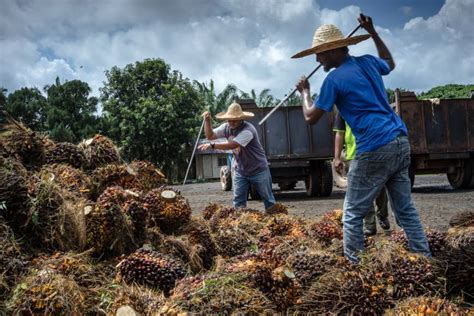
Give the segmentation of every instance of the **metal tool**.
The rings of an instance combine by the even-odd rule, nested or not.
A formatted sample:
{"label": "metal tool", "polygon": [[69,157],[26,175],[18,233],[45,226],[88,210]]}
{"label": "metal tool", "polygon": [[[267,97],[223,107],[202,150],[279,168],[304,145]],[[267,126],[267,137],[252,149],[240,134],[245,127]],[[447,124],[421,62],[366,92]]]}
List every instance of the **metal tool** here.
{"label": "metal tool", "polygon": [[182,185],[184,186],[186,182],[191,165],[192,164],[195,153],[196,150],[203,130],[205,122],[205,118],[204,117],[197,137],[192,154],[188,165],[184,180]]}
{"label": "metal tool", "polygon": [[[262,125],[281,105],[283,105],[297,90],[297,88],[295,87],[290,94],[289,94],[276,106],[257,124]],[[309,79],[322,65],[320,64],[305,78]],[[360,24],[345,38],[349,38],[357,31],[358,31],[361,26]]]}

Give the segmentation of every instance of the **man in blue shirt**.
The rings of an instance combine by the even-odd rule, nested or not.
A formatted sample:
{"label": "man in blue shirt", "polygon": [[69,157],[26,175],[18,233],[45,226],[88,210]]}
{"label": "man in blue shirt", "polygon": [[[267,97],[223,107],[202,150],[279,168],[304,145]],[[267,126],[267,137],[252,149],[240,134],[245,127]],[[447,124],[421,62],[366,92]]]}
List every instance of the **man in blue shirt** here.
{"label": "man in blue shirt", "polygon": [[[381,188],[386,186],[395,216],[407,235],[409,247],[412,251],[431,256],[428,244],[418,214],[411,197],[411,185],[408,173],[410,162],[410,151],[406,126],[390,107],[382,78],[395,68],[395,64],[389,51],[375,30],[371,18],[361,14],[358,20],[361,25],[369,34],[356,36],[346,39],[335,25],[323,25],[316,30],[311,48],[297,54],[292,58],[297,58],[316,54],[316,60],[321,63],[326,72],[334,68],[327,76],[323,82],[319,96],[313,103],[309,83],[305,77],[301,78],[297,85],[298,91],[302,94],[304,118],[310,124],[314,124],[327,112],[331,112],[335,103],[343,118],[351,128],[356,139],[357,152],[348,174],[348,186],[344,203],[344,252],[346,257],[353,262],[358,262],[358,255],[364,248],[363,219]],[[349,55],[348,45],[352,45],[369,38],[373,38],[379,57],[368,55],[356,57]]]}

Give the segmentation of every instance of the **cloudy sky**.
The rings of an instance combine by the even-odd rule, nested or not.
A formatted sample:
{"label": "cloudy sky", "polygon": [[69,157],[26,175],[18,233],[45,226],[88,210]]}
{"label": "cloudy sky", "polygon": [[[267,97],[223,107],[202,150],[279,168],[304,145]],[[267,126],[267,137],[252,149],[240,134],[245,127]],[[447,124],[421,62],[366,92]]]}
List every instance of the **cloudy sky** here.
{"label": "cloudy sky", "polygon": [[[341,0],[81,0],[0,0],[0,84],[11,92],[24,86],[41,88],[52,83],[57,75],[63,80],[79,79],[88,82],[96,96],[105,78],[104,71],[115,65],[120,67],[148,58],[161,58],[190,79],[205,82],[213,79],[219,90],[231,82],[245,91],[269,88],[275,97],[280,98],[294,87],[297,78],[311,71],[316,65],[313,57],[293,60],[289,57],[298,51],[309,47],[315,28],[324,23],[337,24],[346,35],[357,25],[356,18],[361,11],[372,16],[379,32],[394,56],[397,67],[385,80],[387,88],[399,87],[417,91],[427,90],[433,86],[450,83],[474,84],[474,0],[392,0],[388,1],[368,0],[355,1]],[[371,40],[350,48],[352,55],[377,54]],[[316,93],[325,74],[321,71],[311,81]]]}

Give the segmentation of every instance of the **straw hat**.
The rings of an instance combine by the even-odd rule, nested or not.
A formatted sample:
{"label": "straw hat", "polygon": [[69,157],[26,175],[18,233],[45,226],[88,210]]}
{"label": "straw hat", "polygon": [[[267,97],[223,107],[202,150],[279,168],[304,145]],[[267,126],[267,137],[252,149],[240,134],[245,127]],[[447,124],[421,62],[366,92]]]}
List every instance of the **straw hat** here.
{"label": "straw hat", "polygon": [[367,34],[354,36],[345,39],[342,33],[335,25],[329,24],[325,24],[316,29],[314,34],[311,48],[302,51],[291,57],[294,58],[299,58],[318,53],[338,48],[356,44],[371,37]]}
{"label": "straw hat", "polygon": [[216,118],[220,120],[241,120],[250,118],[254,116],[254,114],[250,112],[244,112],[241,107],[239,103],[233,102],[228,108],[227,112],[221,112],[217,114],[216,113]]}

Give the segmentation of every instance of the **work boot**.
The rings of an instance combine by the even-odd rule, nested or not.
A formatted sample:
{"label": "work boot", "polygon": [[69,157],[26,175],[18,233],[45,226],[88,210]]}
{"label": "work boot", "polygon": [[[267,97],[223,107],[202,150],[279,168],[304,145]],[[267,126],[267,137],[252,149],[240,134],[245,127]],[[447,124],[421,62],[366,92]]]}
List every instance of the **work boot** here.
{"label": "work boot", "polygon": [[383,218],[377,215],[377,217],[379,224],[380,225],[382,229],[387,230],[391,229],[390,228],[390,223],[387,217],[385,218]]}
{"label": "work boot", "polygon": [[365,228],[364,231],[364,235],[367,236],[367,237],[376,235],[376,230],[374,229],[369,229]]}

